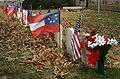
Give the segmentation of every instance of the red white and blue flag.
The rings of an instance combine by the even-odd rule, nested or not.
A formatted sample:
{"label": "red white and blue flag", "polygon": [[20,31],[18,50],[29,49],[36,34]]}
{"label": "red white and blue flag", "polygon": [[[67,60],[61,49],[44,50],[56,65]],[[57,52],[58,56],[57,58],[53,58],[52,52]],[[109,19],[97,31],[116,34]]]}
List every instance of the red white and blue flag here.
{"label": "red white and blue flag", "polygon": [[76,23],[75,29],[74,30],[74,34],[72,36],[72,41],[71,39],[72,43],[71,43],[73,50],[73,59],[74,61],[80,59],[81,58],[81,54],[80,43],[79,35],[80,29],[80,19],[78,19]]}
{"label": "red white and blue flag", "polygon": [[15,6],[8,6],[7,8],[6,6],[5,13],[10,16],[16,15],[16,11]]}
{"label": "red white and blue flag", "polygon": [[74,61],[80,59],[81,55],[80,43],[79,36],[78,34],[73,34],[72,38],[71,42],[72,40],[71,44],[73,49],[73,59]]}
{"label": "red white and blue flag", "polygon": [[34,37],[47,33],[51,33],[52,31],[52,33],[56,32],[60,32],[60,11],[55,11],[57,12],[44,14],[39,14],[35,16],[28,16],[28,22],[30,23],[29,26],[30,24],[30,29],[32,32],[32,36]]}

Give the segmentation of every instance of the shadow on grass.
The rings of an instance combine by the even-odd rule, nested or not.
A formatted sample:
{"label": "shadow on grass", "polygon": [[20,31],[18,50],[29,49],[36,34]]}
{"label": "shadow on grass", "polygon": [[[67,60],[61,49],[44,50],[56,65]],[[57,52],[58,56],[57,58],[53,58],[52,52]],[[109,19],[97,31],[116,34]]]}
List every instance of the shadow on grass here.
{"label": "shadow on grass", "polygon": [[89,67],[82,64],[74,64],[74,65],[70,70],[68,74],[64,76],[66,77],[63,78],[68,79],[120,79],[120,74],[119,76],[120,70],[120,69],[116,68],[105,68],[105,76],[103,77],[100,76],[96,69],[92,68]]}

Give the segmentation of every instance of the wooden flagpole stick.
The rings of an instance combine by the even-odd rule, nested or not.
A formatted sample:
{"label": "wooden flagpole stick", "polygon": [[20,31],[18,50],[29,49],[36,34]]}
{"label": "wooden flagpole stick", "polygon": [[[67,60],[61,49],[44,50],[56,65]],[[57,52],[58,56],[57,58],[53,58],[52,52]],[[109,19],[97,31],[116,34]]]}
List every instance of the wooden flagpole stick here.
{"label": "wooden flagpole stick", "polygon": [[31,32],[30,41],[30,51],[32,55],[32,40],[31,42],[32,37],[32,33]]}
{"label": "wooden flagpole stick", "polygon": [[59,47],[62,48],[62,41],[61,43],[62,39],[62,27],[60,18],[61,16],[60,7],[59,10],[59,24],[60,28],[59,37]]}
{"label": "wooden flagpole stick", "polygon": [[22,2],[20,2],[21,6],[20,4],[21,8],[22,15],[21,18],[22,26],[23,24],[23,9]]}
{"label": "wooden flagpole stick", "polygon": [[4,11],[6,7],[5,0],[4,0],[3,5],[3,6]]}
{"label": "wooden flagpole stick", "polygon": [[25,10],[25,27],[26,27],[28,23],[27,22],[27,18],[28,10]]}
{"label": "wooden flagpole stick", "polygon": [[23,26],[23,10],[22,1],[21,3],[21,13],[22,11],[21,20]]}

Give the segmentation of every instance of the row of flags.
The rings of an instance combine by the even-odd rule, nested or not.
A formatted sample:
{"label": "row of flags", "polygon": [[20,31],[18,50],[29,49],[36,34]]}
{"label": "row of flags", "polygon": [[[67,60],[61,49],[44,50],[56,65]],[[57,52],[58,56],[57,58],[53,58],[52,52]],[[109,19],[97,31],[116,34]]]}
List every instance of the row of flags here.
{"label": "row of flags", "polygon": [[[40,13],[36,15],[32,16],[32,10],[28,10],[28,13],[26,13],[26,16],[21,15],[23,16],[22,19],[23,20],[27,20],[28,23],[30,27],[31,33],[32,31],[32,36],[35,37],[48,33],[52,33],[59,32],[61,31],[60,26],[61,25],[60,22],[60,10],[55,10],[57,11],[51,12],[49,9],[48,12],[43,14],[41,13]],[[95,63],[94,65],[96,65],[96,61],[95,62],[96,58],[98,61],[98,56],[95,56],[98,54],[95,54],[100,52],[97,50],[93,51],[92,49],[92,52],[89,48],[89,50],[84,47],[85,45],[84,43],[86,40],[85,41],[80,39],[80,18],[78,18],[78,19],[75,26],[74,31],[73,35],[72,33],[71,41],[71,45],[73,50],[72,55],[74,61],[79,60],[79,59],[83,62],[87,64],[91,64]],[[9,7],[6,7],[5,11],[7,15],[13,16],[14,15],[18,15],[19,12],[20,14],[20,10],[18,10],[20,9],[16,10],[16,7],[12,6],[7,6]],[[99,65],[99,72],[102,74],[104,74],[104,62],[99,62],[98,65],[99,63],[98,67]]]}
{"label": "row of flags", "polygon": [[[23,21],[21,22],[23,22],[29,25],[30,27],[31,33],[32,31],[32,36],[35,37],[36,37],[43,34],[49,33],[60,32],[60,10],[58,10],[53,12],[52,13],[49,9],[47,13],[39,13],[33,16],[32,15],[32,10],[27,10],[27,13],[21,10],[20,9],[20,8],[13,6],[7,6],[5,9],[5,13],[10,16],[15,16],[21,20]],[[27,23],[26,22],[27,20]]]}
{"label": "row of flags", "polygon": [[[31,32],[33,37],[36,37],[44,34],[51,33],[59,32],[61,31],[60,28],[60,10],[55,10],[57,11],[51,12],[49,9],[47,13],[39,13],[33,16],[32,15],[32,11],[29,11],[28,9],[27,16],[27,17],[23,15],[19,15],[19,14],[23,14],[20,9],[21,8],[16,9],[16,7],[12,6],[7,6],[5,10],[6,14],[11,16],[15,15],[20,18],[22,18],[23,22],[24,20],[24,23],[27,18],[27,23],[29,24]],[[74,34],[72,36],[71,44],[73,48],[73,59],[74,61],[80,59],[81,55],[80,46],[79,34],[80,30],[80,18],[79,18],[76,23],[75,29],[74,30]],[[21,16],[23,17],[20,17]]]}
{"label": "row of flags", "polygon": [[[26,16],[22,15],[24,17],[21,17],[24,22],[28,21],[27,22],[30,28],[31,33],[33,37],[36,37],[44,35],[48,35],[50,33],[57,33],[61,31],[60,26],[61,25],[60,22],[60,10],[56,10],[51,12],[51,10],[47,10],[49,11],[46,13],[39,13],[35,15],[32,15],[32,11],[27,10],[29,11],[25,12],[25,14],[25,15]],[[81,45],[82,47],[81,42],[82,40],[80,38],[80,18],[79,17],[77,21],[76,22],[76,24],[74,29],[74,33],[72,35],[71,41],[72,51],[73,49],[72,55],[73,61],[74,61],[78,60],[83,62],[87,64],[87,62],[89,62],[87,53],[84,53],[88,50],[85,50],[81,49]],[[6,10],[6,14],[12,16],[15,14],[17,15],[18,18],[18,13],[22,13],[21,12],[23,10],[16,10],[16,7],[12,7],[14,6],[10,7],[7,7]],[[22,14],[23,14],[24,14],[23,12]],[[59,43],[58,45],[60,45]]]}

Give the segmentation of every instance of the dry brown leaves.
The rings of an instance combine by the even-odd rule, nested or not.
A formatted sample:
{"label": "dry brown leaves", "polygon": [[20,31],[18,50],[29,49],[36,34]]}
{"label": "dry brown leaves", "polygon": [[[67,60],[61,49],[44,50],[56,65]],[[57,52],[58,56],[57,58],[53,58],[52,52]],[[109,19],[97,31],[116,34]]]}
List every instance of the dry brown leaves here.
{"label": "dry brown leaves", "polygon": [[[4,19],[0,21],[0,52],[2,52],[8,56],[12,58],[15,58],[17,56],[16,53],[25,53],[27,52],[32,53],[32,57],[27,59],[23,61],[22,62],[22,63],[29,64],[34,64],[38,71],[42,71],[42,70],[47,68],[48,69],[54,69],[54,75],[55,77],[59,76],[62,77],[68,73],[71,68],[73,64],[69,61],[67,59],[64,55],[64,52],[58,48],[57,47],[56,43],[54,39],[54,35],[50,38],[49,38],[45,36],[34,38],[31,37],[31,33],[29,29],[29,26],[28,28],[21,25],[19,21],[13,18],[4,17]],[[71,24],[69,23],[65,24],[65,23],[63,24],[71,26]],[[118,48],[117,50],[119,50]]]}
{"label": "dry brown leaves", "polygon": [[71,64],[63,54],[64,54],[64,52],[58,48],[57,47],[56,42],[52,39],[54,38],[50,39],[52,38],[41,37],[43,38],[32,39],[33,43],[32,41],[33,48],[32,49],[33,57],[31,61],[36,67],[38,70],[39,72],[39,70],[41,71],[46,68],[49,69],[54,69],[54,74],[55,78],[57,76],[61,76],[61,77],[67,74],[70,66]]}
{"label": "dry brown leaves", "polygon": [[61,77],[67,74],[70,66],[71,66],[71,62],[68,61],[64,55],[64,52],[58,48],[54,39],[54,35],[51,37],[50,38],[45,36],[34,38],[32,38],[31,33],[29,29],[29,28],[22,26],[19,21],[13,18],[9,18],[5,17],[4,20],[0,21],[0,52],[3,52],[7,58],[12,58],[12,59],[16,58],[18,54],[22,54],[27,52],[32,53],[32,57],[30,58],[26,58],[20,63],[28,64],[32,64],[36,67],[38,71],[42,71],[42,70],[47,68],[48,69],[54,69],[54,77],[58,76],[62,76]]}

